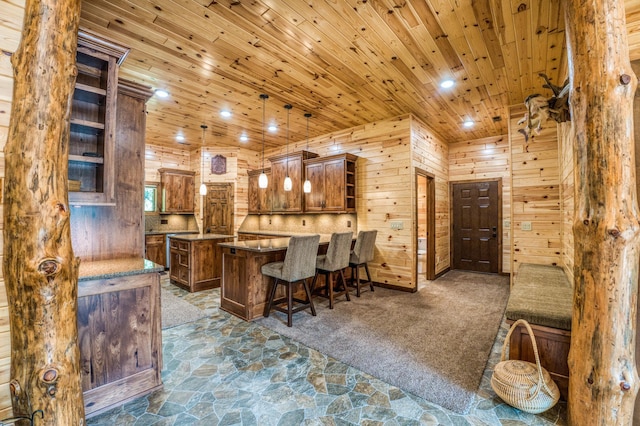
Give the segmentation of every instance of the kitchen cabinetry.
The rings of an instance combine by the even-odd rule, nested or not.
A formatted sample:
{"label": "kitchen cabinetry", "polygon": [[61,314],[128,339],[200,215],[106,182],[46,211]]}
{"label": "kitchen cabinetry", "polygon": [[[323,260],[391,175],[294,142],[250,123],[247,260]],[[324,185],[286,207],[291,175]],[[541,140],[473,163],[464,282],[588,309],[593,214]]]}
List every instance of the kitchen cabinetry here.
{"label": "kitchen cabinetry", "polygon": [[178,236],[169,237],[170,257],[170,279],[173,284],[192,292],[219,287],[222,274],[222,260],[221,251],[217,244],[221,242],[233,240],[233,236],[209,234],[186,234]]}
{"label": "kitchen cabinetry", "polygon": [[128,50],[79,31],[76,61],[78,72],[71,106],[68,173],[69,185],[69,202],[76,205],[115,205],[114,174],[114,139],[116,117],[117,63],[127,54]]}
{"label": "kitchen cabinetry", "polygon": [[346,213],[356,211],[356,184],[355,167],[357,156],[350,154],[340,154],[327,157],[309,159],[304,161],[305,172],[306,178],[310,180],[312,189],[311,193],[305,194],[305,212],[323,212]]}
{"label": "kitchen cabinetry", "polygon": [[[259,176],[262,172],[262,169],[250,171],[248,173],[248,212],[251,214],[267,214],[271,213],[272,193],[272,182],[269,182],[268,188],[259,188],[258,182]],[[263,170],[267,176],[271,181],[271,168]]]}
{"label": "kitchen cabinetry", "polygon": [[173,169],[168,169],[164,168],[158,170],[161,177],[161,213],[186,214],[193,214],[195,197],[194,188],[194,178],[195,172]]}
{"label": "kitchen cabinetry", "polygon": [[[80,379],[84,395],[85,413],[88,417],[158,389],[162,386],[162,348],[159,268],[140,258],[81,263],[78,285],[77,312],[78,343],[80,354]],[[95,269],[97,275],[83,276],[83,271]]]}
{"label": "kitchen cabinetry", "polygon": [[[306,151],[302,151],[285,155],[280,155],[268,158],[271,163],[271,181],[269,184],[272,189],[272,212],[277,213],[301,213],[303,210],[303,191],[302,187],[304,179],[304,166],[303,161],[309,159],[317,157],[317,154]],[[284,181],[287,175],[292,179],[292,191],[284,191]]]}
{"label": "kitchen cabinetry", "polygon": [[145,235],[145,258],[157,264],[162,265],[166,265],[166,249],[165,242],[166,238],[164,234],[160,234],[156,235]]}

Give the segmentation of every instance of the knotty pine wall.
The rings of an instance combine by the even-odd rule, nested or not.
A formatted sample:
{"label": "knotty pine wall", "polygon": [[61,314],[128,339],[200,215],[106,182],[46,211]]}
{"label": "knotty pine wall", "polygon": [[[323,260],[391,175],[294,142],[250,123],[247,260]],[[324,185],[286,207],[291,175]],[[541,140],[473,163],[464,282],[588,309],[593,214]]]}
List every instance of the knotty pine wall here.
{"label": "knotty pine wall", "polygon": [[[356,199],[358,229],[354,231],[377,229],[375,259],[369,265],[373,281],[409,289],[414,288],[416,281],[416,194],[414,166],[436,175],[436,273],[440,272],[449,267],[449,239],[448,152],[446,144],[436,138],[424,124],[408,114],[401,116],[348,129],[317,137],[309,140],[309,151],[325,156],[349,152],[359,157],[356,163],[357,188]],[[289,152],[306,150],[306,140],[289,144]],[[390,221],[403,221],[403,230],[390,230]],[[286,147],[267,152],[265,157],[286,152]]]}
{"label": "knotty pine wall", "polygon": [[449,143],[449,182],[476,180],[480,181],[489,180],[500,178],[502,183],[502,273],[509,273],[511,269],[511,227],[505,225],[511,223],[511,155],[508,135],[485,138],[470,141]]}
{"label": "knotty pine wall", "polygon": [[[20,0],[14,1],[3,1],[0,6],[2,18],[0,20],[0,178],[4,179],[4,147],[7,139],[13,87],[13,73],[9,54],[15,52],[18,46],[21,34],[24,11],[24,2]],[[10,372],[10,340],[8,306],[2,267],[0,267],[0,419],[4,419],[12,416],[11,401],[8,383]],[[3,221],[2,200],[0,196],[0,262],[3,262]]]}
{"label": "knotty pine wall", "polygon": [[[419,120],[412,117],[411,124],[411,143],[412,161],[409,179],[412,185],[410,195],[412,203],[411,216],[412,230],[410,236],[413,235],[410,247],[411,260],[417,259],[413,254],[417,252],[417,236],[413,232],[417,220],[415,216],[417,199],[417,190],[415,186],[415,168],[421,169],[435,176],[435,229],[436,235],[435,242],[436,248],[435,271],[436,275],[450,267],[450,215],[449,170],[449,149],[448,145],[435,136],[427,126]],[[412,269],[417,270],[412,262]]]}
{"label": "knotty pine wall", "polygon": [[[527,142],[522,134],[517,130],[522,126],[517,124],[525,112],[524,106],[510,107],[509,133],[512,176],[512,218],[511,222],[512,236],[512,273],[516,275],[518,267],[521,263],[530,263],[561,266],[561,261],[563,222],[560,205],[560,177],[557,123],[550,120],[544,125],[540,135],[532,135]],[[531,231],[522,230],[522,222],[531,222]]]}
{"label": "knotty pine wall", "polygon": [[561,266],[564,270],[568,278],[569,282],[573,285],[574,279],[574,244],[573,231],[574,209],[574,200],[575,194],[574,175],[573,130],[570,122],[558,124],[559,163],[560,169],[560,189],[561,203],[562,225],[562,251]]}

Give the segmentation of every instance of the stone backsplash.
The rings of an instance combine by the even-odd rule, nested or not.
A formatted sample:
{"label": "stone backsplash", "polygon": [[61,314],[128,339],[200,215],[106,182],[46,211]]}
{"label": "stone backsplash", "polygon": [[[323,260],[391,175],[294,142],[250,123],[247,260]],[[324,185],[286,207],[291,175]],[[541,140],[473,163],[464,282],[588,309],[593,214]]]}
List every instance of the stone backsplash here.
{"label": "stone backsplash", "polygon": [[[145,217],[145,232],[161,231],[190,231],[199,232],[198,226],[196,221],[194,215],[153,215],[147,214]],[[165,221],[168,223],[163,223]]]}
{"label": "stone backsplash", "polygon": [[357,214],[296,214],[292,215],[276,214],[272,215],[248,215],[240,226],[239,231],[291,232],[294,233],[314,233],[329,234],[335,232],[345,232],[352,231],[357,234]]}

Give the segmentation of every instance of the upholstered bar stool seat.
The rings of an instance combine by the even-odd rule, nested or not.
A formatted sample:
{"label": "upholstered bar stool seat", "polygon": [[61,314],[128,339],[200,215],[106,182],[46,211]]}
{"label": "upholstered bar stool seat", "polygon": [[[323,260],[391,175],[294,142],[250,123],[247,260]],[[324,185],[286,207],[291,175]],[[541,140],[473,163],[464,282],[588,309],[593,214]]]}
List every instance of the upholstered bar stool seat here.
{"label": "upholstered bar stool seat", "polygon": [[[290,238],[284,261],[274,262],[266,264],[261,267],[261,274],[275,278],[270,292],[267,306],[265,312],[265,317],[269,316],[271,308],[287,314],[287,326],[292,327],[292,314],[307,308],[311,309],[312,315],[316,316],[316,313],[307,279],[315,275],[315,262],[319,245],[320,235],[294,237]],[[298,299],[293,297],[294,291],[294,285],[302,281],[307,300]],[[286,286],[286,297],[274,301],[276,291],[278,284]],[[294,302],[299,304],[294,308]]]}
{"label": "upholstered bar stool seat", "polygon": [[[319,273],[325,275],[325,291],[317,294],[329,298],[329,308],[333,309],[334,298],[338,296],[345,295],[347,300],[350,301],[349,290],[344,275],[343,270],[349,266],[349,257],[353,234],[352,232],[344,233],[333,233],[325,255],[317,255],[315,264],[316,272],[311,288],[314,292]],[[335,273],[339,274],[344,290],[336,292],[335,285]]]}
{"label": "upholstered bar stool seat", "polygon": [[[372,230],[368,231],[359,231],[354,248],[350,255],[349,264],[352,272],[351,277],[352,285],[356,287],[356,293],[357,297],[360,297],[361,289],[362,286],[369,284],[371,291],[374,291],[374,287],[370,275],[367,262],[372,261],[374,256],[375,241],[377,234],[377,230]],[[364,266],[367,277],[367,281],[362,282],[360,279],[360,268]]]}

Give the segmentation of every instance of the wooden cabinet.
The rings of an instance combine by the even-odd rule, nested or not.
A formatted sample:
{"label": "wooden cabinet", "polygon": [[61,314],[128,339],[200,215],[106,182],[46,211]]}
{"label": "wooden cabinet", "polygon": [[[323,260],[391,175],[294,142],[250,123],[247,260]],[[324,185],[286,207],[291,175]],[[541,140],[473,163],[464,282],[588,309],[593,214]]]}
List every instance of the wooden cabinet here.
{"label": "wooden cabinet", "polygon": [[164,169],[158,169],[161,177],[161,213],[188,214],[194,214],[194,209],[195,196],[194,187],[194,178],[195,172],[173,169]]}
{"label": "wooden cabinet", "polygon": [[156,235],[145,235],[145,258],[157,264],[162,265],[166,265],[166,247],[165,242],[166,238],[164,234],[160,234]]}
{"label": "wooden cabinet", "polygon": [[[306,151],[301,151],[293,154],[270,157],[271,167],[271,181],[269,185],[272,189],[272,212],[277,213],[301,213],[303,210],[303,192],[302,187],[304,179],[304,160],[317,157],[317,154]],[[287,175],[292,179],[292,191],[284,191],[284,181]]]}
{"label": "wooden cabinet", "polygon": [[169,237],[170,251],[170,279],[173,284],[192,292],[219,287],[222,274],[222,258],[221,251],[217,244],[226,241],[233,241],[233,236],[216,238],[201,238],[191,239],[179,237]]}
{"label": "wooden cabinet", "polygon": [[[259,188],[258,182],[259,176],[262,172],[262,169],[250,171],[248,173],[248,212],[251,214],[267,214],[271,213],[272,193],[272,187],[271,182],[267,188]],[[271,168],[263,170],[267,176],[271,181]]]}
{"label": "wooden cabinet", "polygon": [[355,167],[357,156],[350,154],[341,154],[333,156],[304,160],[306,178],[310,180],[312,188],[311,193],[304,194],[305,202],[305,212],[321,212],[348,213],[356,212],[356,184]]}
{"label": "wooden cabinet", "polygon": [[80,32],[78,36],[77,59],[78,72],[71,107],[68,172],[69,186],[69,203],[77,205],[115,205],[114,174],[114,139],[116,115],[117,67],[118,61],[129,51],[124,48],[118,49],[106,42]]}
{"label": "wooden cabinet", "polygon": [[160,298],[160,278],[157,272],[126,276],[119,276],[115,278],[78,281],[78,310],[77,319],[81,382],[84,393],[85,414],[88,416],[153,391],[162,386],[161,372],[162,368],[162,348]]}

